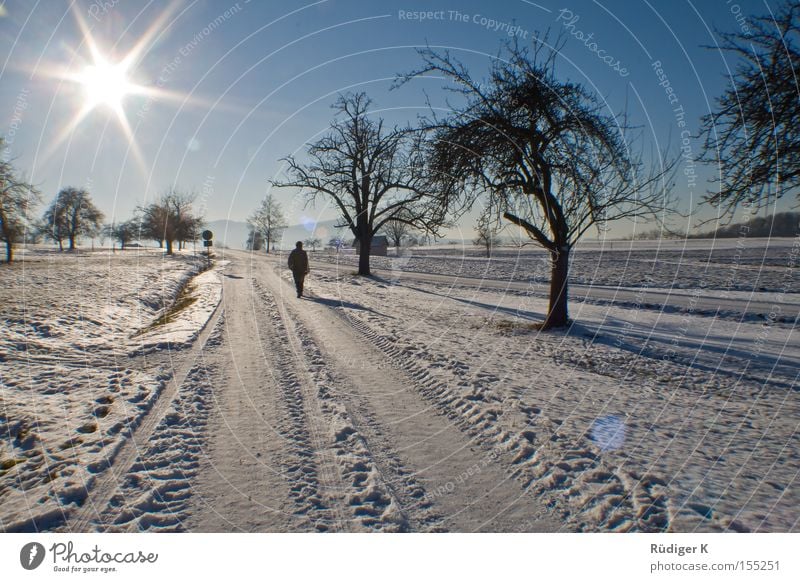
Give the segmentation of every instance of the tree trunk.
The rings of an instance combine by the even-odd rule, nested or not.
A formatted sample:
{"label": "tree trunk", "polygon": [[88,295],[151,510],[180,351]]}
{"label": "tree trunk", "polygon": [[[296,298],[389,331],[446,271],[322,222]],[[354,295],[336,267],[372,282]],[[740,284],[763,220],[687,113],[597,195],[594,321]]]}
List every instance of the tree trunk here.
{"label": "tree trunk", "polygon": [[168,238],[167,240],[166,238],[166,254],[168,255],[172,255],[173,253],[173,241]]}
{"label": "tree trunk", "polygon": [[9,241],[7,239],[6,244],[6,251],[7,263],[12,263],[13,259],[13,244]]}
{"label": "tree trunk", "polygon": [[569,326],[568,309],[568,283],[569,247],[563,245],[560,251],[553,251],[551,254],[552,261],[551,266],[551,280],[549,304],[549,310],[542,329],[545,329]]}
{"label": "tree trunk", "polygon": [[60,238],[58,241],[59,247],[59,249],[62,253],[63,251],[63,242]]}
{"label": "tree trunk", "polygon": [[359,265],[358,274],[364,276],[371,276],[370,265],[370,257],[372,236],[368,237],[361,237],[359,240]]}
{"label": "tree trunk", "polygon": [[75,249],[75,238],[74,236],[70,236],[69,239],[69,251],[74,251]]}

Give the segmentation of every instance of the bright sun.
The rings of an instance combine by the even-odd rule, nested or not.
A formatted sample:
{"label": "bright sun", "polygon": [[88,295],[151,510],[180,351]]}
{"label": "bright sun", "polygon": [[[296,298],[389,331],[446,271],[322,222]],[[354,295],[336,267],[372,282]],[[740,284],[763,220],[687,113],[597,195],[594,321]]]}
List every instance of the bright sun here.
{"label": "bright sun", "polygon": [[124,63],[113,64],[103,60],[100,60],[94,64],[85,68],[80,79],[86,93],[87,105],[90,109],[99,105],[105,105],[116,111],[121,111],[124,97],[132,91],[133,87],[129,81],[127,74],[127,68]]}
{"label": "bright sun", "polygon": [[[156,86],[144,86],[136,83],[136,71],[143,58],[153,47],[153,43],[167,27],[181,3],[173,0],[136,41],[130,49],[119,58],[119,52],[105,53],[92,34],[91,29],[76,2],[71,3],[72,12],[83,39],[73,54],[73,59],[68,67],[61,64],[42,64],[41,74],[59,81],[67,81],[74,85],[69,92],[74,98],[76,108],[73,115],[69,117],[50,144],[46,155],[50,155],[67,140],[81,123],[97,109],[104,109],[112,113],[111,117],[116,119],[127,140],[131,153],[143,171],[147,171],[145,162],[134,138],[134,132],[128,120],[126,109],[130,97],[141,96],[192,104],[193,100],[180,92],[168,91]],[[4,0],[0,0],[1,7]]]}

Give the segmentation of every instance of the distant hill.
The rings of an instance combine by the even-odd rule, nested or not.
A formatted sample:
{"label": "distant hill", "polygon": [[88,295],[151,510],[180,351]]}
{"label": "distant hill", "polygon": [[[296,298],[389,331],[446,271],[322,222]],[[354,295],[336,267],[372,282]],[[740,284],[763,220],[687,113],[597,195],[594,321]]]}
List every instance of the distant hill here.
{"label": "distant hill", "polygon": [[[221,219],[207,222],[205,227],[213,232],[216,246],[224,245],[232,249],[245,249],[249,228],[247,222]],[[333,237],[336,231],[334,227],[336,220],[328,220],[315,223],[292,225],[283,232],[282,240],[277,243],[278,248],[288,249],[293,248],[295,242],[308,239],[313,231],[316,237],[320,239],[324,245]],[[349,231],[343,232],[344,236],[349,236]]]}
{"label": "distant hill", "polygon": [[[337,231],[333,226],[338,222],[338,218],[314,223],[292,225],[283,232],[282,239],[277,246],[287,249],[291,249],[297,241],[303,241],[311,237],[313,231],[316,238],[319,238],[323,246],[335,235]],[[340,229],[344,236],[349,236],[349,230],[344,229]]]}
{"label": "distant hill", "polygon": [[[716,229],[689,235],[685,238],[692,239],[735,238],[742,236],[750,238],[789,237],[796,237],[800,232],[800,212],[783,212],[765,217],[755,217],[745,223],[737,223],[721,226]],[[633,236],[626,239],[645,240],[672,239],[680,239],[684,237],[659,229],[653,229],[649,231],[640,232]]]}
{"label": "distant hill", "polygon": [[[320,239],[323,247],[338,233],[349,243],[353,238],[350,230],[345,228],[336,230],[335,226],[339,219],[334,219],[313,223],[292,225],[284,231],[281,239],[276,246],[283,249],[288,250],[294,247],[295,242],[308,240],[314,231],[316,237]],[[245,249],[250,227],[243,221],[220,219],[207,222],[205,227],[214,233],[215,246],[225,246],[232,249]],[[451,239],[440,239],[435,242],[439,245],[471,245],[471,240]]]}
{"label": "distant hill", "polygon": [[800,231],[800,212],[783,212],[765,217],[755,217],[745,223],[737,223],[720,227],[713,231],[690,237],[693,238],[736,238],[743,235],[751,238],[774,237],[796,237]]}
{"label": "distant hill", "polygon": [[226,220],[216,220],[206,223],[205,227],[214,233],[214,242],[215,246],[226,246],[232,249],[244,249],[248,234],[249,227],[245,221],[238,221]]}

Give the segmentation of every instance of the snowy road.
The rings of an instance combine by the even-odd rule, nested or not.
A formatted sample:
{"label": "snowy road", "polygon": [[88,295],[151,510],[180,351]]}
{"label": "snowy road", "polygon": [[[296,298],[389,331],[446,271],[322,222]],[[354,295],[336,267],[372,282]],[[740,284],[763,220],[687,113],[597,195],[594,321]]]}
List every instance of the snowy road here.
{"label": "snowy road", "polygon": [[298,301],[287,281],[281,279],[273,261],[234,252],[225,270],[223,302],[193,347],[176,366],[175,378],[91,493],[87,502],[67,522],[66,530],[324,531],[555,531],[560,525],[511,473],[506,463],[425,401],[412,387],[424,382],[416,370],[392,364],[385,352],[371,342],[366,329],[331,310],[328,300],[313,297]]}
{"label": "snowy road", "polygon": [[[278,276],[273,262],[239,253],[227,270],[224,300],[225,332],[220,352],[221,368],[227,371],[210,432],[209,453],[196,484],[196,498],[210,509],[197,508],[186,527],[195,531],[363,531],[368,530],[413,531],[453,530],[458,531],[544,531],[558,528],[539,505],[499,464],[490,464],[478,445],[409,388],[415,381],[406,371],[386,366],[388,358],[348,321],[336,314],[322,298],[295,299],[292,287]],[[462,487],[446,487],[464,475]]]}

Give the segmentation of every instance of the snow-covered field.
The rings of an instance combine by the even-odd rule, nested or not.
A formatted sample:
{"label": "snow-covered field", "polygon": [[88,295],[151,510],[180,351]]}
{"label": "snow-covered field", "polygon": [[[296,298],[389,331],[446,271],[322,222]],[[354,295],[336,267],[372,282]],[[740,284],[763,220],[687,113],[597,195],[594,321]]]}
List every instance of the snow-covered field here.
{"label": "snow-covered field", "polygon": [[[790,293],[800,293],[800,278],[797,273],[786,268],[796,241],[788,238],[762,239],[744,239],[695,240],[587,242],[576,247],[571,256],[571,283],[582,285],[690,289],[700,288],[744,292],[773,292],[781,290]],[[387,271],[407,271],[506,281],[517,281],[546,283],[549,279],[549,256],[537,246],[529,245],[519,248],[500,247],[494,250],[491,259],[487,260],[484,249],[443,244],[435,247],[402,249],[399,256],[372,257],[372,266]],[[358,257],[351,253],[337,256],[341,264],[356,266]],[[337,261],[336,255],[328,251],[319,255],[327,261]]]}
{"label": "snow-covered field", "polygon": [[[220,283],[212,271],[195,278],[193,284],[206,290],[181,312],[160,322],[185,284],[197,273],[204,263],[187,255],[163,260],[160,254],[148,251],[56,253],[42,250],[25,252],[24,260],[0,270],[3,331],[0,343],[0,529],[7,531],[53,528],[64,520],[62,508],[84,502],[96,476],[107,468],[131,430],[158,399],[170,374],[168,365],[147,365],[144,354],[179,348],[191,342],[219,299]],[[194,290],[186,288],[184,295],[191,298]]]}
{"label": "snow-covered field", "polygon": [[[1,270],[4,329],[0,353],[0,530],[90,531],[797,531],[798,523],[800,344],[796,337],[799,244],[786,240],[720,244],[692,241],[687,249],[660,249],[652,243],[614,243],[614,250],[587,245],[574,254],[573,281],[617,288],[623,281],[630,299],[619,303],[573,299],[570,330],[538,332],[532,324],[543,320],[547,297],[527,290],[546,264],[540,252],[504,249],[488,262],[477,249],[429,249],[375,260],[376,278],[354,277],[354,257],[340,257],[339,265],[312,252],[306,299],[296,300],[283,258],[227,251],[213,270],[198,274],[201,264],[188,255],[163,260],[157,253],[26,253],[24,262]],[[682,299],[728,297],[734,309],[723,318],[691,301],[669,310],[636,297],[656,289],[683,289]],[[780,312],[767,320],[743,317],[753,304]]]}

